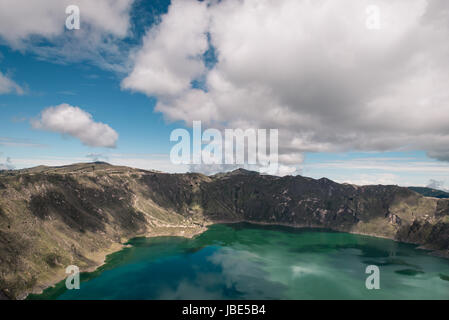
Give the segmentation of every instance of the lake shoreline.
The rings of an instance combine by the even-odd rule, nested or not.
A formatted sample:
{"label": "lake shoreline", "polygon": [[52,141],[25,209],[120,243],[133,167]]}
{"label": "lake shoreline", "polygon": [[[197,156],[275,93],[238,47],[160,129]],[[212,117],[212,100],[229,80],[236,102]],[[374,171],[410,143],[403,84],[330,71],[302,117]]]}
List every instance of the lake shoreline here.
{"label": "lake shoreline", "polygon": [[[296,229],[306,229],[323,230],[371,237],[391,240],[400,243],[416,245],[416,249],[425,251],[426,254],[445,259],[449,259],[449,252],[444,252],[427,248],[417,243],[401,241],[382,235],[371,234],[354,231],[345,231],[332,228],[328,228],[317,225],[307,225],[275,223],[262,222],[247,220],[217,220],[213,221],[208,221],[201,225],[194,227],[185,227],[187,228],[177,227],[182,229],[175,233],[163,232],[147,233],[131,237],[122,243],[114,243],[111,247],[95,255],[102,257],[102,262],[97,265],[81,270],[80,273],[93,273],[106,264],[107,256],[118,252],[129,246],[125,244],[133,239],[138,238],[172,237],[180,237],[188,239],[198,236],[209,230],[210,226],[222,224],[227,225],[246,223],[251,225],[280,227],[284,227]],[[54,277],[54,281],[50,281],[47,286],[40,286],[36,291],[34,290],[18,300],[24,300],[28,299],[29,295],[41,295],[45,290],[56,286],[57,284],[66,279],[65,273],[62,277],[58,275]],[[188,234],[185,233],[186,229],[190,229]]]}
{"label": "lake shoreline", "polygon": [[379,234],[367,233],[356,231],[351,230],[351,231],[344,230],[340,230],[336,228],[325,227],[317,225],[311,225],[276,223],[260,222],[247,220],[231,221],[220,220],[211,224],[232,224],[245,223],[264,226],[277,226],[288,227],[298,229],[314,229],[331,230],[335,232],[346,233],[352,234],[372,237],[390,240],[401,243],[416,245],[418,249],[426,251],[427,254],[442,258],[449,259],[449,251],[431,249],[419,243],[407,241],[401,241],[388,236],[383,235]]}
{"label": "lake shoreline", "polygon": [[[181,227],[177,226],[174,228],[178,228],[182,229],[175,233],[158,230],[152,230],[156,232],[148,232],[143,234],[139,234],[126,239],[126,240],[121,243],[114,243],[108,248],[94,254],[94,256],[99,257],[97,260],[99,264],[80,269],[80,273],[93,273],[106,264],[107,256],[119,252],[130,245],[125,244],[133,239],[142,237],[147,238],[161,237],[166,236],[183,237],[187,239],[192,238],[207,231],[207,227],[203,226],[191,227]],[[25,294],[16,300],[27,300],[30,295],[40,295],[47,289],[54,287],[59,283],[67,278],[67,275],[63,272],[59,272],[55,275],[50,280],[43,284],[36,287],[30,292]]]}

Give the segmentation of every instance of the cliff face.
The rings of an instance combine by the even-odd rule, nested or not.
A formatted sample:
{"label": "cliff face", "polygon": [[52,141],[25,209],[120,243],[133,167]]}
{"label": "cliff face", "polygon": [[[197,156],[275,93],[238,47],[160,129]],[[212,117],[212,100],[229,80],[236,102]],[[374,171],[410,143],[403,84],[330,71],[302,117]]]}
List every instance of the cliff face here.
{"label": "cliff face", "polygon": [[112,166],[102,163],[94,163],[51,168],[44,167],[0,173],[0,292],[11,298],[20,298],[32,291],[36,291],[64,277],[64,268],[72,263],[87,271],[102,263],[105,254],[117,250],[124,241],[136,236],[173,235],[193,235],[204,230],[206,225],[215,222],[247,221],[252,222],[328,228],[341,231],[361,233],[416,243],[444,254],[449,255],[449,200],[424,197],[406,188],[394,186],[356,186],[336,183],[327,179],[316,180],[303,177],[274,177],[241,170],[209,177],[198,174],[169,174]]}

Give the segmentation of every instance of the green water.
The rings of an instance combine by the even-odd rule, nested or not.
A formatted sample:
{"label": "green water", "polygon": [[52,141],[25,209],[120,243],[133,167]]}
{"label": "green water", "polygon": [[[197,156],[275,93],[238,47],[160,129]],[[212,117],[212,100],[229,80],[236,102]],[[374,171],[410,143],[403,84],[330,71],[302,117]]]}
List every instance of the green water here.
{"label": "green water", "polygon": [[[137,238],[129,242],[132,246],[109,256],[105,265],[93,273],[82,274],[81,290],[65,290],[65,281],[46,290],[43,294],[29,298],[60,299],[449,299],[449,260],[434,257],[412,245],[398,243],[390,240],[321,230],[299,229],[280,227],[264,227],[246,224],[231,225],[214,225],[206,232],[193,239],[186,239],[177,237]],[[365,286],[367,265],[377,265],[380,269],[380,290],[368,290]]]}

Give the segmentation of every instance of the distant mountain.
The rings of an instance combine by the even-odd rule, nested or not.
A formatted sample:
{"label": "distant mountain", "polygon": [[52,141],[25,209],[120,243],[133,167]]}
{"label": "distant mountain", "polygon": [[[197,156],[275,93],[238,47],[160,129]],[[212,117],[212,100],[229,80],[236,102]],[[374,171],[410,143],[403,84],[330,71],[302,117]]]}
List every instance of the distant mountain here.
{"label": "distant mountain", "polygon": [[448,199],[449,197],[449,193],[444,191],[430,188],[426,187],[408,187],[409,189],[414,191],[422,195],[427,197],[431,197],[443,199]]}
{"label": "distant mountain", "polygon": [[449,257],[449,200],[425,197],[407,188],[395,186],[359,186],[337,183],[325,178],[317,180],[300,176],[275,177],[244,170],[210,176],[195,173],[171,174],[114,166],[99,162],[58,167],[39,167],[0,173],[0,293],[11,298],[24,298],[28,292],[36,292],[64,278],[66,266],[73,264],[84,270],[92,270],[103,263],[105,255],[117,250],[129,239],[138,236],[176,235],[191,236],[203,232],[211,223],[244,221],[256,223],[287,225],[297,227],[317,227],[383,237],[418,244]]}

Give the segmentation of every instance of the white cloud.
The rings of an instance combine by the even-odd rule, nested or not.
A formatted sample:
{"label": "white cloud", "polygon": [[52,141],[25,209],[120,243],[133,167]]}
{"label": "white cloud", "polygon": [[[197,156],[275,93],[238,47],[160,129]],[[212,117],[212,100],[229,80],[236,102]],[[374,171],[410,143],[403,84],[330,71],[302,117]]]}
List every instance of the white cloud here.
{"label": "white cloud", "polygon": [[[449,18],[447,1],[439,0],[382,0],[300,1],[244,0],[212,1],[207,4],[180,0],[174,1],[167,15],[163,16],[160,25],[149,30],[143,48],[135,54],[133,70],[123,83],[122,87],[158,97],[156,109],[172,121],[183,120],[190,126],[192,120],[200,120],[211,126],[235,128],[279,128],[281,157],[289,162],[301,163],[301,152],[385,151],[390,150],[425,150],[432,157],[442,160],[448,160],[449,140],[449,59]],[[205,52],[205,33],[209,34],[217,56],[217,63],[209,70],[195,58]],[[376,5],[380,8],[381,30],[366,29],[366,7]],[[189,82],[204,71],[206,91],[189,87]],[[193,19],[178,12],[179,7],[192,14]],[[203,23],[191,24],[201,18]]]}
{"label": "white cloud", "polygon": [[19,95],[24,94],[24,89],[12,80],[0,72],[0,94],[14,93],[19,94]]}
{"label": "white cloud", "polygon": [[128,77],[123,80],[122,84],[123,88],[141,91],[149,95],[168,96],[178,95],[190,88],[191,81],[206,71],[202,60],[202,54],[208,49],[208,42],[206,32],[208,24],[207,3],[194,0],[175,1],[171,6],[169,13],[162,18],[162,22],[151,29],[144,38],[142,47],[133,58],[135,67]]}
{"label": "white cloud", "polygon": [[[13,170],[15,167],[12,162],[10,157],[7,157],[5,163],[0,163],[0,170]],[[0,154],[1,156],[1,152]]]}
{"label": "white cloud", "polygon": [[437,174],[437,173],[449,175],[449,167],[447,164],[435,161],[395,161],[372,158],[373,159],[365,158],[367,159],[361,158],[362,159],[343,160],[325,161],[320,163],[308,164],[307,167],[317,169],[336,169],[359,170],[376,170],[394,172],[413,173],[424,173],[422,172]]}
{"label": "white cloud", "polygon": [[95,122],[90,114],[76,106],[71,106],[67,104],[62,104],[57,106],[44,109],[41,113],[40,118],[36,120],[32,120],[32,127],[36,129],[50,131],[72,136],[79,139],[83,144],[94,147],[107,147],[111,148],[115,147],[118,139],[118,135],[116,131],[112,129],[109,125],[99,122]]}
{"label": "white cloud", "polygon": [[400,180],[400,177],[394,174],[384,173],[382,174],[360,174],[356,177],[343,179],[338,179],[335,181],[342,183],[347,183],[357,185],[397,185]]}
{"label": "white cloud", "polygon": [[18,139],[7,137],[0,137],[0,146],[13,147],[45,147],[45,145],[38,143],[32,141],[27,139]]}
{"label": "white cloud", "polygon": [[[20,0],[1,0],[0,5],[0,38],[14,49],[29,50],[37,54],[42,58],[60,62],[90,60],[106,68],[113,69],[124,69],[118,62],[123,62],[122,51],[116,41],[127,35],[130,23],[129,14],[133,0],[42,0],[38,1]],[[79,30],[65,30],[65,21],[68,16],[64,10],[70,5],[77,5],[80,9],[80,17],[81,25]]]}
{"label": "white cloud", "polygon": [[41,0],[37,1],[19,0],[2,0],[0,3],[0,35],[12,45],[20,46],[20,42],[26,40],[32,36],[41,36],[47,38],[58,36],[64,33],[66,19],[68,16],[65,11],[67,6],[72,5],[77,5],[80,9],[81,30],[84,24],[92,27],[97,31],[103,31],[121,37],[126,35],[129,25],[129,11],[133,0],[98,0],[94,1],[86,0]]}
{"label": "white cloud", "polygon": [[[320,178],[324,176],[340,183],[350,183],[359,185],[382,184],[395,184],[403,186],[424,186],[428,185],[429,177],[433,177],[438,178],[438,183],[443,184],[449,181],[449,168],[446,163],[435,160],[428,160],[422,158],[406,157],[363,157],[341,160],[323,160],[319,162],[305,162],[302,169],[306,176],[310,176],[314,178]],[[429,181],[434,181],[434,178]]]}

